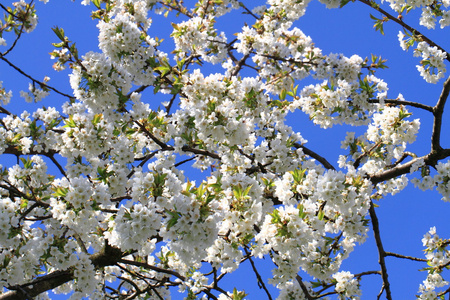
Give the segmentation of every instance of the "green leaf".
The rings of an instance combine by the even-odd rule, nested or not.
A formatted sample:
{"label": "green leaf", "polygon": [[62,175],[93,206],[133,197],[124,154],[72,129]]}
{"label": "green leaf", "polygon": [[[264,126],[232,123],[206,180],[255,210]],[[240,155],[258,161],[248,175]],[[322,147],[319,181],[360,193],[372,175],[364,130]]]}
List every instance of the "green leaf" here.
{"label": "green leaf", "polygon": [[56,197],[65,197],[68,191],[68,188],[58,187],[54,190],[53,196],[54,195]]}
{"label": "green leaf", "polygon": [[64,31],[63,29],[58,27],[59,26],[54,26],[56,27],[52,28],[53,31],[61,41],[65,42],[65,36]]}
{"label": "green leaf", "polygon": [[21,209],[25,209],[28,205],[28,200],[23,198],[21,200],[20,207]]}
{"label": "green leaf", "polygon": [[92,2],[99,10],[101,8],[100,4],[100,0],[92,0]]}
{"label": "green leaf", "polygon": [[53,46],[57,48],[60,48],[64,46],[65,42],[61,42],[59,43],[52,43]]}
{"label": "green leaf", "polygon": [[285,100],[287,91],[285,90],[287,89],[283,89],[280,94],[280,100],[283,101]]}
{"label": "green leaf", "polygon": [[92,120],[92,124],[95,126],[96,125],[100,122],[102,118],[102,114],[96,114]]}
{"label": "green leaf", "polygon": [[276,224],[281,223],[281,216],[279,215],[279,211],[276,209],[269,215],[272,216],[271,222],[272,224]]}
{"label": "green leaf", "polygon": [[246,292],[242,291],[238,291],[235,287],[233,290],[233,294],[231,298],[234,300],[243,300],[245,296],[249,295],[244,293]]}
{"label": "green leaf", "polygon": [[76,127],[76,124],[74,120],[73,121],[73,116],[71,115],[70,114],[69,119],[64,120],[65,124],[63,127],[74,128]]}
{"label": "green leaf", "polygon": [[318,218],[319,220],[323,220],[323,219],[325,215],[324,211],[321,209],[320,209],[318,214]]}

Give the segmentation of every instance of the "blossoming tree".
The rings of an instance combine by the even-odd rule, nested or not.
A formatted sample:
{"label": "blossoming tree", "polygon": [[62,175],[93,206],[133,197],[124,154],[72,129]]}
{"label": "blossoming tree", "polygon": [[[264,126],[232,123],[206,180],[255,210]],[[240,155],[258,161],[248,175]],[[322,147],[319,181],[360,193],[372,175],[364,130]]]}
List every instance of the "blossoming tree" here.
{"label": "blossoming tree", "polygon": [[[80,4],[92,6],[92,18],[98,20],[99,52],[80,53],[61,27],[54,27],[54,70],[70,69],[71,92],[59,90],[48,79],[35,79],[8,59],[21,37],[33,31],[39,21],[33,0],[0,5],[4,15],[0,28],[0,63],[30,80],[29,91],[19,93],[30,102],[53,96],[66,102],[60,107],[46,107],[15,115],[6,106],[13,96],[7,86],[0,85],[0,158],[18,158],[11,166],[0,166],[0,299],[46,299],[48,291],[63,293],[72,292],[70,299],[168,299],[171,293],[182,292],[187,299],[245,299],[245,290],[225,290],[220,284],[245,262],[250,263],[259,287],[264,290],[267,299],[321,299],[327,296],[355,300],[361,295],[359,281],[366,276],[381,277],[380,295],[393,299],[385,259],[390,256],[427,263],[425,280],[417,289],[419,299],[433,299],[450,294],[449,284],[441,274],[450,264],[450,240],[438,237],[435,227],[423,236],[424,258],[384,251],[376,209],[381,197],[400,192],[410,180],[421,190],[437,188],[445,202],[450,200],[450,150],[441,144],[443,113],[450,90],[450,78],[443,81],[450,56],[440,45],[409,24],[416,8],[422,10],[420,24],[428,28],[450,25],[449,0],[394,1],[353,0],[372,7],[375,30],[383,32],[385,23],[397,23],[401,47],[419,57],[417,69],[426,82],[442,86],[442,92],[433,105],[387,96],[387,84],[374,73],[386,67],[386,61],[377,55],[367,58],[323,53],[294,23],[304,14],[309,1],[283,0],[254,1],[218,0],[183,1],[179,0],[83,0]],[[304,113],[318,127],[359,126],[359,133],[347,132],[339,158],[325,158],[320,149],[311,149],[299,130],[286,122],[287,114]],[[343,261],[350,256],[357,243],[364,243],[370,229],[373,233],[379,257],[379,268],[354,275],[340,267]],[[420,122],[411,115],[411,109],[425,111],[433,121],[429,152],[413,153],[406,147],[417,139]],[[173,18],[172,33],[164,39],[149,34],[153,13]],[[239,12],[240,32],[222,32],[217,27],[226,14]],[[272,277],[267,283],[260,275],[256,262],[263,258],[273,264]],[[321,0],[330,9],[354,4],[346,0]],[[189,180],[188,168],[199,169],[203,179]],[[280,290],[276,295],[269,291],[268,283]]]}

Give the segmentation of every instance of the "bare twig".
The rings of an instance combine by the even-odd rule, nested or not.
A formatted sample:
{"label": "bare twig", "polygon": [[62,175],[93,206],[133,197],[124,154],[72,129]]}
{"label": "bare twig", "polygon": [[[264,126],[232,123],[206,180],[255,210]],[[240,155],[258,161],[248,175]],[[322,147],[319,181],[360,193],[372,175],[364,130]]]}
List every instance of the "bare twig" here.
{"label": "bare twig", "polygon": [[46,84],[46,83],[40,81],[32,77],[26,73],[18,67],[12,63],[1,54],[0,55],[0,60],[2,60],[5,62],[14,69],[27,78],[31,80],[32,80],[33,83],[37,83],[38,84],[42,87],[44,87],[57,93],[61,95],[70,99],[75,99],[75,97],[69,95],[62,92],[61,92],[55,88]]}
{"label": "bare twig", "polygon": [[177,272],[174,271],[161,268],[142,262],[133,261],[124,259],[120,259],[116,262],[125,264],[132,265],[140,267],[158,272],[163,273],[174,276],[184,281],[186,280],[186,278]]}
{"label": "bare twig", "polygon": [[391,252],[385,252],[385,256],[391,256],[404,259],[412,260],[414,261],[427,262],[427,260],[425,259],[418,258],[410,256],[404,255],[399,254]]}
{"label": "bare twig", "polygon": [[378,220],[373,203],[371,201],[369,211],[372,222],[372,226],[377,247],[379,256],[379,262],[381,269],[381,274],[383,282],[383,286],[386,293],[386,299],[392,300],[389,281],[388,278],[388,274],[386,265],[385,261],[386,253],[384,250],[381,238],[379,225]]}
{"label": "bare twig", "polygon": [[245,249],[244,247],[245,252],[248,257],[253,270],[257,278],[258,286],[264,290],[268,298],[267,299],[271,300],[273,299],[262,278],[257,269],[255,264],[252,259],[251,255],[246,247]]}
{"label": "bare twig", "polygon": [[305,154],[310,156],[318,161],[327,169],[335,170],[335,167],[328,162],[325,158],[319,155],[315,152],[306,147],[305,146],[298,143],[294,143],[294,145],[298,150],[298,148],[302,149]]}
{"label": "bare twig", "polygon": [[240,7],[241,7],[245,10],[247,14],[251,15],[253,17],[258,20],[259,19],[261,18],[255,14],[249,9],[245,6],[243,2],[239,2]]}
{"label": "bare twig", "polygon": [[[407,105],[413,107],[418,108],[431,112],[433,112],[433,107],[421,103],[410,101],[394,99],[387,99],[383,102],[387,104],[402,105]],[[378,103],[381,102],[377,99],[369,99],[368,102],[371,103]]]}

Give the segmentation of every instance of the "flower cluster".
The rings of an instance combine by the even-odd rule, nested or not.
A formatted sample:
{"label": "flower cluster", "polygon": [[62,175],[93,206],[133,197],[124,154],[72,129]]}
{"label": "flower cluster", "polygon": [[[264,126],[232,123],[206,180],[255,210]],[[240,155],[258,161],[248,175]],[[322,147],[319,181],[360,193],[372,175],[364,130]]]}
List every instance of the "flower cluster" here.
{"label": "flower cluster", "polygon": [[99,47],[112,64],[125,78],[132,77],[126,80],[133,80],[136,85],[151,85],[154,81],[154,75],[151,69],[148,71],[148,65],[155,55],[155,49],[156,43],[154,39],[149,37],[145,32],[151,26],[151,20],[147,18],[148,4],[143,1],[136,1],[132,4],[132,8],[128,6],[128,11],[120,11],[116,14],[111,14],[109,18],[98,23],[99,32]]}
{"label": "flower cluster", "polygon": [[[42,99],[50,94],[47,88],[39,88],[34,85],[30,83],[29,86],[28,92],[22,91],[20,92],[20,96],[24,98],[26,102],[30,103],[34,101],[34,102],[38,102],[42,100]],[[46,82],[50,79],[45,77],[44,82]]]}
{"label": "flower cluster", "polygon": [[199,55],[207,62],[218,63],[224,60],[227,56],[227,40],[224,33],[217,34],[217,32],[214,28],[214,19],[198,17],[195,17],[178,24],[173,24],[174,30],[171,35],[174,39],[176,46],[178,50],[177,55],[181,58],[191,55]]}
{"label": "flower cluster", "polygon": [[349,272],[345,271],[342,271],[335,274],[333,274],[333,277],[336,281],[336,290],[339,294],[340,299],[359,299],[359,296],[361,296],[361,292],[359,288],[359,282],[355,277],[354,279],[354,275]]}
{"label": "flower cluster", "polygon": [[449,282],[445,281],[441,275],[442,268],[450,262],[450,253],[447,249],[448,241],[442,239],[437,235],[435,227],[432,227],[424,236],[422,240],[423,246],[426,247],[425,251],[428,264],[430,267],[425,269],[428,271],[427,277],[419,287],[419,295],[418,299],[436,299],[437,297],[436,289],[444,287],[449,285]]}
{"label": "flower cluster", "polygon": [[426,42],[420,42],[417,47],[414,51],[414,56],[422,56],[421,64],[417,66],[417,68],[421,75],[427,82],[432,83],[436,83],[439,79],[443,78],[446,71],[446,67],[443,61],[447,58],[447,53],[439,49],[435,46],[433,47],[429,46]]}
{"label": "flower cluster", "polygon": [[422,177],[421,179],[417,178],[413,178],[411,181],[414,185],[418,187],[422,190],[434,189],[436,187],[437,191],[442,195],[442,200],[446,201],[450,201],[450,161],[444,162],[439,162],[436,167],[437,174],[433,175],[433,176],[429,174],[429,170],[427,168],[423,168],[421,173]]}
{"label": "flower cluster", "polygon": [[3,83],[4,82],[0,81],[0,103],[3,105],[7,105],[9,103],[12,96],[12,92],[11,90],[7,92],[5,88],[3,87]]}

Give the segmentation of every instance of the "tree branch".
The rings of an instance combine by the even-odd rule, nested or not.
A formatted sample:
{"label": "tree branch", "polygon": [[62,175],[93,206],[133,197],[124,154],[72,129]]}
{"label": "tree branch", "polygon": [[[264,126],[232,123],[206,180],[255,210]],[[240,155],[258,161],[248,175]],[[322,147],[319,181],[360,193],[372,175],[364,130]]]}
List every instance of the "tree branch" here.
{"label": "tree branch", "polygon": [[[407,105],[413,107],[418,108],[431,112],[433,112],[433,107],[421,103],[410,101],[401,100],[395,99],[387,99],[383,101],[388,104],[401,105]],[[377,99],[369,99],[368,102],[371,103],[379,103],[381,102]]]}
{"label": "tree branch", "polygon": [[252,259],[251,255],[246,247],[245,249],[244,247],[245,252],[248,257],[253,270],[257,278],[257,280],[259,288],[261,288],[265,291],[268,298],[267,299],[271,300],[273,299],[264,282],[256,267],[256,266]]}
{"label": "tree branch", "polygon": [[385,252],[386,257],[387,256],[391,256],[404,259],[412,260],[414,261],[427,262],[427,260],[425,259],[418,258],[410,256],[403,255],[391,252]]}
{"label": "tree branch", "polygon": [[313,151],[306,147],[298,143],[294,143],[294,145],[298,150],[298,148],[302,149],[305,154],[310,156],[318,161],[327,169],[335,170],[335,167],[328,162],[325,158],[319,155]]}
{"label": "tree branch", "polygon": [[184,281],[186,280],[186,278],[177,272],[161,268],[142,262],[133,261],[124,259],[120,259],[116,262],[125,264],[132,265],[145,268],[145,269],[149,269],[158,272],[163,273],[174,276]]}
{"label": "tree branch", "polygon": [[380,230],[378,220],[373,203],[371,201],[369,211],[372,222],[372,226],[377,247],[379,256],[379,262],[381,269],[381,274],[383,282],[383,287],[386,293],[386,299],[392,300],[389,281],[388,280],[388,275],[386,266],[385,261],[386,253],[384,250],[380,234]]}
{"label": "tree branch", "polygon": [[416,29],[410,26],[404,22],[400,19],[393,16],[387,12],[383,9],[378,6],[380,5],[374,2],[375,1],[367,0],[359,0],[360,2],[369,6],[386,16],[388,19],[393,21],[403,27],[423,41],[427,42],[430,46],[432,46],[436,47],[447,54],[446,58],[449,62],[450,60],[450,56],[448,52],[440,46],[424,35]]}
{"label": "tree branch", "polygon": [[450,156],[450,149],[442,149],[438,151],[433,151],[428,154],[424,156],[413,159],[403,164],[395,166],[395,167],[376,174],[370,175],[369,178],[374,185],[381,182],[409,173],[411,167],[413,163],[420,159],[423,159],[426,165],[434,166],[438,161],[446,158]]}
{"label": "tree branch", "polygon": [[442,91],[437,103],[433,108],[433,112],[434,118],[433,128],[431,140],[432,141],[431,146],[432,151],[437,151],[441,149],[440,141],[442,122],[442,117],[444,110],[444,108],[450,92],[450,77],[448,77],[443,86]]}
{"label": "tree branch", "polygon": [[309,294],[309,292],[307,288],[303,282],[303,280],[297,273],[296,279],[300,286],[307,300],[314,300],[315,298]]}
{"label": "tree branch", "polygon": [[[74,279],[74,271],[72,267],[70,269],[61,271],[59,270],[37,278],[30,282],[25,284],[6,287],[12,290],[0,295],[0,300],[32,300],[28,297],[34,297],[42,293],[55,288]],[[106,244],[102,251],[96,253],[90,256],[90,260],[96,269],[116,264],[123,255],[122,251],[118,248],[111,246],[107,243]]]}
{"label": "tree branch", "polygon": [[29,79],[34,83],[36,83],[40,85],[42,87],[44,87],[57,93],[61,95],[70,99],[75,99],[74,97],[59,91],[55,88],[44,83],[38,80],[37,80],[26,73],[18,67],[16,66],[4,57],[3,54],[0,54],[0,60],[2,60],[5,62],[14,69],[24,76]]}
{"label": "tree branch", "polygon": [[67,270],[63,271],[56,271],[44,276],[38,278],[27,284],[13,286],[7,287],[10,291],[0,295],[0,300],[32,300],[28,297],[35,297],[40,294],[49,290],[51,290],[73,279],[73,270]]}

